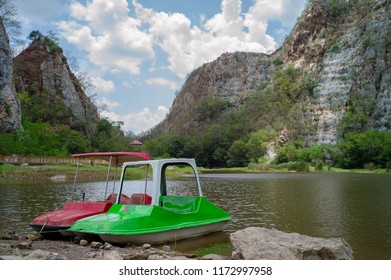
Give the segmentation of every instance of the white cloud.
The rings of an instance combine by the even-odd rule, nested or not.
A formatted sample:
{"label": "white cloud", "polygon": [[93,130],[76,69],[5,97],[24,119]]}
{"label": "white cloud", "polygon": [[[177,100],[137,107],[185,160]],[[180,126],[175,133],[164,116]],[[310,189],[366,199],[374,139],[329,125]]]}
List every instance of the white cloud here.
{"label": "white cloud", "polygon": [[129,11],[126,0],[93,0],[85,5],[74,1],[71,5],[71,9],[72,21],[61,21],[58,25],[62,35],[71,43],[76,45],[82,50],[88,53],[90,63],[97,65],[105,70],[114,72],[123,71],[133,74],[139,74],[142,62],[155,56],[153,48],[153,37],[148,33],[141,30],[141,21],[135,18],[128,16]]}
{"label": "white cloud", "polygon": [[101,114],[102,116],[107,118],[112,121],[120,121],[124,122],[123,130],[127,131],[131,131],[135,133],[140,133],[147,130],[161,122],[165,117],[170,110],[164,106],[158,106],[155,112],[151,112],[149,108],[145,108],[138,112],[122,115],[109,111],[103,111]]}
{"label": "white cloud", "polygon": [[103,96],[98,96],[95,100],[95,102],[101,114],[105,115],[106,113],[111,112],[116,108],[118,108],[121,104],[115,101],[113,101]]}
{"label": "white cloud", "polygon": [[[271,52],[278,46],[273,37],[266,33],[269,20],[278,20],[285,26],[293,23],[307,0],[254,0],[253,5],[249,7],[248,11],[242,11],[242,0],[221,0],[221,12],[208,19],[201,15],[203,26],[193,25],[190,19],[182,13],[166,13],[143,7],[137,0],[133,0],[129,6],[127,0],[91,0],[85,5],[75,1],[71,5],[73,21],[63,21],[58,25],[66,39],[88,53],[90,61],[108,71],[125,71],[133,75],[140,74],[142,63],[155,57],[154,48],[159,47],[167,56],[168,69],[183,78],[196,67],[215,59],[224,52],[246,51],[255,52]],[[130,16],[130,8],[134,8],[136,12],[136,17]]]}
{"label": "white cloud", "polygon": [[111,92],[115,90],[115,85],[113,81],[102,79],[104,78],[98,77],[91,77],[92,81],[92,83],[95,87],[96,91],[97,91],[100,93],[107,93]]}
{"label": "white cloud", "polygon": [[177,83],[174,82],[160,77],[161,78],[158,78],[146,79],[145,82],[150,85],[158,85],[168,87],[173,90],[177,89],[178,87]]}
{"label": "white cloud", "polygon": [[[163,51],[167,53],[168,57],[169,69],[180,77],[184,77],[195,68],[200,66],[204,63],[215,59],[224,52],[244,51],[261,52],[269,52],[275,49],[277,45],[273,38],[266,34],[268,16],[263,18],[254,16],[250,7],[249,13],[245,16],[242,15],[241,4],[241,0],[223,0],[221,4],[221,13],[217,14],[210,19],[205,21],[202,27],[192,25],[191,21],[184,14],[176,13],[155,12],[150,9],[146,9],[139,3],[135,0],[133,0],[133,4],[136,8],[138,18],[150,26],[148,31],[154,36],[156,42]],[[280,11],[277,6],[271,11],[279,15]],[[273,8],[273,3],[267,6]],[[268,0],[268,4],[273,2]]]}

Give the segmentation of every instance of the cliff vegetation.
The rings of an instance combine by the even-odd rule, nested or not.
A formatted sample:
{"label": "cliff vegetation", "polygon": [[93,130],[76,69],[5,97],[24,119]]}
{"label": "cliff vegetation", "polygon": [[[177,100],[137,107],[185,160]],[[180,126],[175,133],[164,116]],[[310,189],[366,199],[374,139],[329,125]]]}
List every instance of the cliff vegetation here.
{"label": "cliff vegetation", "polygon": [[320,170],[327,166],[336,166],[346,168],[364,168],[391,167],[391,33],[391,2],[383,0],[329,0],[325,1],[311,0],[282,46],[270,55],[255,53],[227,53],[193,71],[179,92],[166,119],[145,136],[146,144],[153,156],[195,157],[203,167],[249,166],[254,169],[266,169],[291,162],[290,169],[307,170],[310,164]]}

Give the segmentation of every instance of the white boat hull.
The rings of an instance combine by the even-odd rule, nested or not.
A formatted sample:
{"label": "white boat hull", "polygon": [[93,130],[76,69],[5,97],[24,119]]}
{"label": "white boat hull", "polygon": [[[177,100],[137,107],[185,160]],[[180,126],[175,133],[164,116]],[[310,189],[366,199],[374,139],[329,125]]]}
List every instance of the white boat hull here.
{"label": "white boat hull", "polygon": [[125,244],[129,243],[136,244],[158,244],[190,238],[204,235],[223,230],[226,221],[221,222],[205,225],[194,227],[190,227],[160,232],[143,234],[128,234],[130,235],[122,234],[98,234],[103,241],[115,244]]}

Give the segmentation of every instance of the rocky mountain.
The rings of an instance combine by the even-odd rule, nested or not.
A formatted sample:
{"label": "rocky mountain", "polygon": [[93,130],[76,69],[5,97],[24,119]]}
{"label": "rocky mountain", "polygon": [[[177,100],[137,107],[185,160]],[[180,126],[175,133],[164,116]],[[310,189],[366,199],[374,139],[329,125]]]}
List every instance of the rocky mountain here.
{"label": "rocky mountain", "polygon": [[[239,112],[249,107],[255,94],[266,97],[259,106],[251,105],[254,114],[249,114],[246,121],[260,124],[253,130],[265,128],[266,124],[258,118],[266,119],[271,115],[274,119],[267,120],[267,125],[280,130],[288,137],[299,137],[306,143],[335,143],[345,134],[351,132],[360,132],[371,129],[391,131],[391,2],[387,0],[352,0],[348,1],[328,0],[311,0],[308,4],[292,31],[280,48],[270,55],[258,53],[225,53],[214,61],[205,64],[192,72],[179,92],[166,119],[150,132],[155,135],[168,132],[185,133],[203,130],[213,124],[217,118],[224,118],[224,114],[233,110]],[[228,106],[222,106],[210,119],[202,116],[205,111],[199,109],[211,100],[227,101]],[[288,97],[292,103],[276,113],[273,107],[273,99],[281,100]],[[269,110],[260,114],[253,108],[260,110]],[[266,102],[271,102],[267,107],[261,105]]]}
{"label": "rocky mountain", "polygon": [[20,128],[21,128],[21,113],[20,105],[16,99],[16,95],[15,86],[13,82],[13,70],[11,50],[10,49],[8,36],[3,25],[2,19],[0,17],[0,133],[5,132],[12,132]]}
{"label": "rocky mountain", "polygon": [[44,121],[54,124],[64,124],[83,132],[87,135],[91,135],[96,131],[99,120],[99,116],[97,108],[83,90],[82,86],[77,78],[72,72],[63,53],[63,50],[52,40],[44,36],[38,36],[31,45],[14,58],[14,71],[16,91],[22,94],[22,104],[24,111],[28,116],[31,121]]}

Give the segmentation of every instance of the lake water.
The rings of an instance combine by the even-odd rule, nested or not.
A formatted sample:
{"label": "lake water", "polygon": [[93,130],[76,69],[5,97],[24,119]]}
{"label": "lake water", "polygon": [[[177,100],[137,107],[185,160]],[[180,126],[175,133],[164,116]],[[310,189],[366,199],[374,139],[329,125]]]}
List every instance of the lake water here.
{"label": "lake water", "polygon": [[[201,176],[204,196],[228,212],[233,218],[227,225],[225,231],[200,239],[195,239],[179,242],[173,245],[177,250],[202,254],[213,252],[222,253],[230,251],[228,233],[251,226],[260,226],[317,237],[342,237],[352,246],[355,259],[391,259],[391,175],[382,175],[339,173],[274,173],[270,174],[206,174]],[[105,192],[105,182],[80,183],[73,194],[73,184],[0,184],[0,231],[31,232],[28,223],[35,217],[43,213],[59,208],[73,196],[73,200],[81,200],[82,193],[86,193],[86,200],[102,200]],[[182,193],[186,193],[186,188],[182,190]],[[179,188],[182,182],[177,182]]]}

